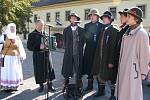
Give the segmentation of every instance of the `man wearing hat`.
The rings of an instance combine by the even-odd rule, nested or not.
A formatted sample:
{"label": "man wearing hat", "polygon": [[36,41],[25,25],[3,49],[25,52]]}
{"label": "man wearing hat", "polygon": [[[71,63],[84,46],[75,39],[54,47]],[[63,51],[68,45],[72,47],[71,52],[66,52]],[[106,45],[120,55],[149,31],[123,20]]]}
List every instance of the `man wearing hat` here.
{"label": "man wearing hat", "polygon": [[116,74],[115,70],[116,68],[114,66],[114,56],[115,56],[114,54],[115,50],[116,38],[118,31],[112,24],[112,23],[114,20],[114,19],[111,12],[107,11],[105,12],[104,13],[101,17],[100,17],[105,25],[105,28],[103,32],[99,37],[99,40],[98,45],[96,51],[93,67],[92,71],[93,75],[99,76],[98,77],[99,82],[98,85],[98,91],[96,95],[96,97],[105,95],[105,84],[108,80],[110,82],[111,88],[111,96],[109,100],[113,100],[111,99],[114,94],[114,90],[115,90],[113,85],[115,84],[114,78],[116,78],[115,75]]}
{"label": "man wearing hat", "polygon": [[103,24],[99,22],[99,19],[100,15],[98,9],[93,8],[93,9],[90,10],[89,15],[91,22],[86,24],[85,25],[85,40],[86,44],[85,48],[84,57],[83,73],[84,75],[88,75],[87,80],[88,78],[88,85],[85,89],[85,91],[89,91],[93,89],[93,75],[91,73],[92,68],[93,64],[93,60],[95,55],[95,51],[97,46],[98,38],[99,34],[103,32],[102,31],[104,27],[104,25]]}
{"label": "man wearing hat", "polygon": [[[118,63],[119,59],[119,56],[121,44],[122,38],[125,33],[129,28],[129,25],[127,23],[128,20],[127,13],[129,9],[125,9],[122,11],[117,12],[120,14],[120,20],[121,24],[119,33],[117,35],[117,39],[116,48],[117,52],[116,50],[117,56],[116,58],[118,59],[116,59]],[[115,64],[118,65],[118,64],[119,63]]]}
{"label": "man wearing hat", "polygon": [[149,71],[150,57],[149,49],[148,36],[147,32],[146,32],[141,23],[143,21],[142,19],[143,13],[141,9],[136,7],[132,8],[128,11],[128,20],[127,22],[131,30],[132,31],[127,31],[127,33],[123,36],[122,41],[121,48],[119,65],[117,79],[116,91],[115,93],[117,100],[143,100],[142,79],[143,80],[145,79],[148,72]]}
{"label": "man wearing hat", "polygon": [[62,69],[62,74],[65,79],[64,91],[63,89],[64,92],[66,88],[69,83],[69,78],[72,77],[73,77],[74,73],[76,77],[76,82],[78,86],[78,87],[82,88],[82,82],[81,77],[82,65],[83,53],[84,37],[84,33],[85,33],[84,29],[79,26],[78,24],[80,20],[79,16],[75,13],[71,13],[69,17],[68,18],[70,22],[70,25],[64,29],[63,33],[64,37],[64,44],[65,50]]}

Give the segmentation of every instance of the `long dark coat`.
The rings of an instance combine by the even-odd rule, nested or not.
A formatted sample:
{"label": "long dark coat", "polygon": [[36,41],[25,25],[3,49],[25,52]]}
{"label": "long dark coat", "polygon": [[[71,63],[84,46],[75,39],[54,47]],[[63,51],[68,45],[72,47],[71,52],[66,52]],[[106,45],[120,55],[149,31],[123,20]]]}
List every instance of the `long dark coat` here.
{"label": "long dark coat", "polygon": [[49,77],[50,81],[56,78],[55,77],[54,71],[52,67],[52,65],[49,58],[49,53],[50,55],[49,51],[45,51],[40,49],[41,39],[44,36],[41,34],[36,30],[35,30],[29,34],[28,37],[27,46],[28,50],[33,51],[33,60],[34,72],[36,83],[36,84],[40,84],[46,82],[47,76],[48,78],[47,74],[48,70],[46,69],[49,69]]}
{"label": "long dark coat", "polygon": [[116,41],[115,52],[115,56],[114,60],[115,58],[114,66],[118,68],[119,58],[120,54],[120,50],[122,41],[123,34],[124,35],[129,28],[128,24],[127,26],[126,26],[119,31],[117,35]]}
{"label": "long dark coat", "polygon": [[[74,72],[73,71],[73,38],[71,26],[68,26],[68,27],[64,29],[63,33],[64,37],[64,44],[65,50],[62,69],[62,74],[64,78],[68,78],[73,76]],[[82,69],[83,63],[83,54],[84,38],[84,33],[85,33],[84,29],[78,26],[79,44],[78,42],[79,46],[78,45],[79,54],[79,68],[78,70],[80,75],[78,76],[81,76]]]}
{"label": "long dark coat", "polygon": [[[115,54],[114,56],[116,41],[116,39],[118,31],[117,29],[113,27],[113,25],[109,26],[103,33],[104,35],[101,34],[99,38],[99,39],[95,55],[94,60],[92,72],[93,75],[99,75],[99,77],[105,80],[113,80],[114,76],[114,71],[117,69],[114,67],[111,69],[108,68],[108,64],[114,64],[114,58]],[[103,40],[103,44],[102,42]]]}
{"label": "long dark coat", "polygon": [[[98,22],[94,23],[90,22],[90,23],[85,24],[85,36],[84,34],[86,45],[84,53],[84,56],[83,65],[84,63],[83,68],[83,75],[91,75],[92,65],[93,67],[93,62],[95,54],[95,51],[97,46],[98,38],[100,34],[104,28],[104,25],[102,23]],[[96,33],[97,34],[96,38],[96,42],[94,41],[93,40],[93,33]]]}

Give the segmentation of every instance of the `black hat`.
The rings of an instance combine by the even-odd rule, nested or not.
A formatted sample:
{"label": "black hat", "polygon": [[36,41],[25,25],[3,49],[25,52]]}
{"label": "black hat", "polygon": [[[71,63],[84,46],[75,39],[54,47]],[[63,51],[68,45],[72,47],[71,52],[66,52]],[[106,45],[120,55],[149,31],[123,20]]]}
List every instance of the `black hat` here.
{"label": "black hat", "polygon": [[127,15],[127,14],[129,10],[130,9],[126,8],[122,11],[117,12],[121,15],[122,14]]}
{"label": "black hat", "polygon": [[104,12],[104,14],[100,17],[102,21],[103,19],[103,17],[109,17],[113,22],[114,20],[112,13],[109,11],[108,11]]}
{"label": "black hat", "polygon": [[141,21],[142,22],[143,21],[142,16],[143,18],[143,12],[140,8],[136,7],[131,8],[128,12],[128,14],[129,14],[135,17]]}
{"label": "black hat", "polygon": [[68,16],[68,20],[70,20],[71,16],[73,16],[77,17],[77,20],[80,21],[80,17],[77,15],[79,14],[77,14],[73,12],[69,14],[71,15]]}

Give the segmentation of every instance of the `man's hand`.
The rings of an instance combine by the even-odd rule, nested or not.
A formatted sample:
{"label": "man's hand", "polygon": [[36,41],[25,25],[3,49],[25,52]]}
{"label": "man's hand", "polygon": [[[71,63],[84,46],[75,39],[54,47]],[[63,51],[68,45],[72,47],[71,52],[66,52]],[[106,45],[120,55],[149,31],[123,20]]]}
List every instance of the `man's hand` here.
{"label": "man's hand", "polygon": [[40,48],[41,50],[45,48],[46,47],[42,44],[41,43]]}
{"label": "man's hand", "polygon": [[113,68],[113,64],[108,64],[108,68],[111,68],[109,69]]}
{"label": "man's hand", "polygon": [[55,49],[57,46],[57,42],[54,42]]}

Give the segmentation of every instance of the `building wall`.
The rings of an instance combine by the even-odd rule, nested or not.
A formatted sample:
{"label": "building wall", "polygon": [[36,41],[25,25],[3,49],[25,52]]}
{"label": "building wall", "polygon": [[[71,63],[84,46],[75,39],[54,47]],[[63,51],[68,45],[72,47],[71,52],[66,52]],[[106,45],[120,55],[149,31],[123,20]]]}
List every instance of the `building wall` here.
{"label": "building wall", "polygon": [[[85,9],[96,8],[99,10],[101,15],[111,7],[115,7],[117,8],[117,12],[124,9],[125,8],[129,8],[134,7],[140,5],[146,5],[146,16],[143,21],[143,24],[146,29],[149,30],[150,24],[150,13],[147,12],[150,12],[150,1],[148,0],[83,0],[79,1],[76,1],[65,3],[50,5],[49,6],[37,7],[33,8],[33,15],[36,14],[42,19],[46,22],[46,13],[50,12],[51,14],[51,21],[47,23],[50,24],[54,25],[55,29],[56,30],[52,32],[55,33],[62,33],[62,28],[66,27],[68,24],[69,26],[69,22],[65,20],[65,11],[69,11],[68,10],[75,12],[81,17],[81,21],[82,21],[80,25],[81,25],[83,28],[85,23],[89,22],[89,20],[85,20]],[[56,26],[55,18],[55,14],[56,12],[60,12],[60,21],[62,24],[62,26]],[[33,23],[30,23],[30,31],[32,31],[34,27],[34,18],[32,17],[31,19]],[[119,21],[119,14],[117,13],[117,17],[115,21],[114,20],[114,24],[120,24]],[[60,30],[57,29],[61,28]],[[47,31],[47,28],[46,29]]]}

